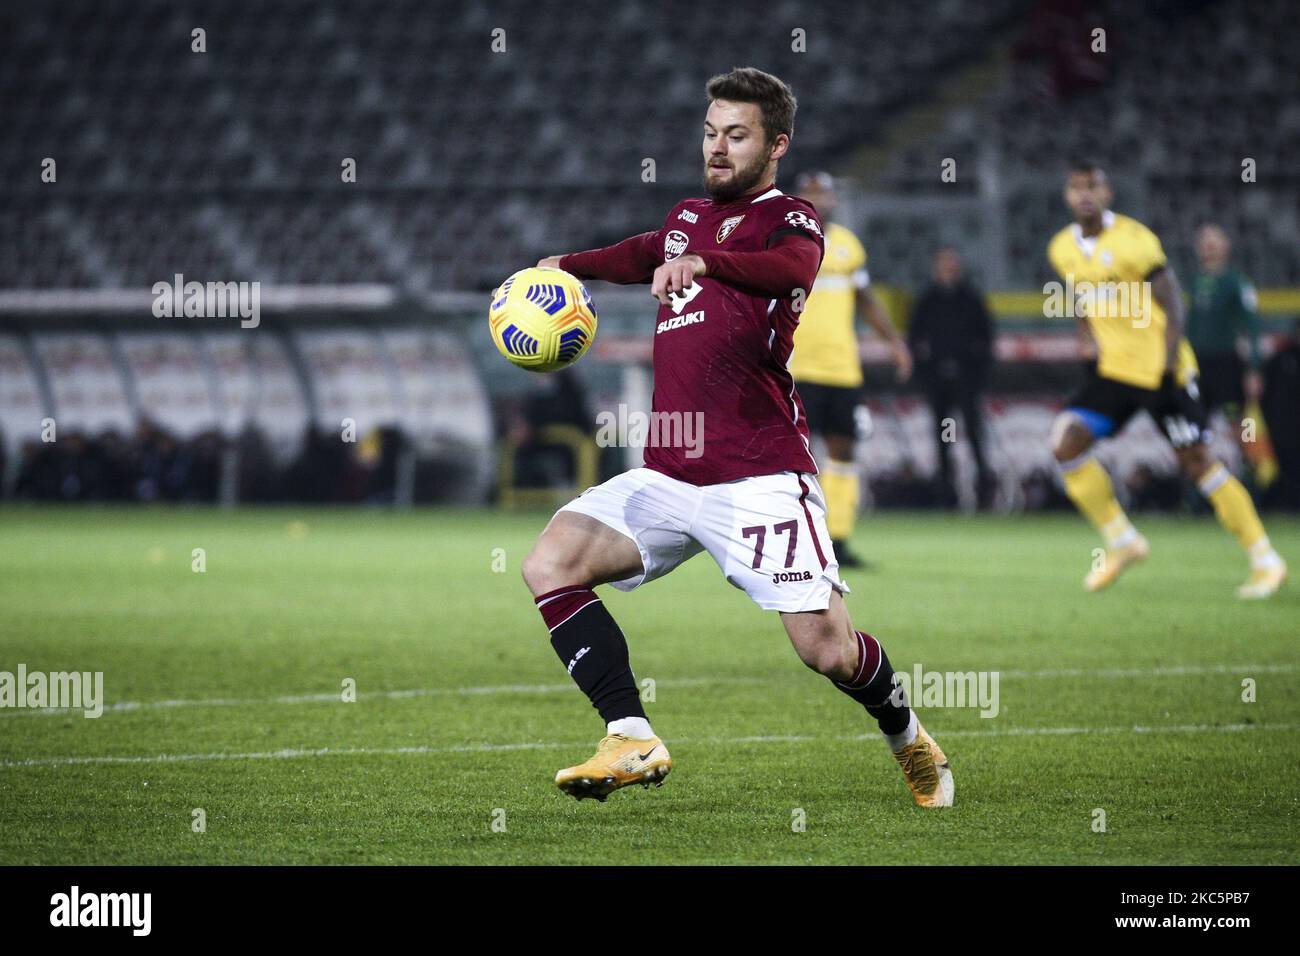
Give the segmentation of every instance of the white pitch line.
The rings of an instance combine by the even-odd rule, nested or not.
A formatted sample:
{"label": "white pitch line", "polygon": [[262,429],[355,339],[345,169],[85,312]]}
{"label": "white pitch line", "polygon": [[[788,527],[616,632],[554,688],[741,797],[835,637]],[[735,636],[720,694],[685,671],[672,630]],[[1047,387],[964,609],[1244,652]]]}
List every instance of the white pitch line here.
{"label": "white pitch line", "polygon": [[[122,713],[162,709],[197,707],[261,706],[287,704],[338,703],[342,701],[341,692],[278,696],[267,698],[213,698],[148,701],[125,701],[103,706],[103,713]],[[529,685],[522,684],[406,689],[375,692],[358,692],[358,702],[379,699],[392,700],[444,696],[469,696],[507,694],[543,694],[577,692],[572,682],[559,684]],[[677,678],[660,680],[656,684],[669,688],[733,684],[763,684],[765,679],[748,677],[715,677],[711,678]],[[0,718],[22,716],[52,716],[81,713],[82,708],[45,708],[7,708],[0,710]]]}
{"label": "white pitch line", "polygon": [[[1188,665],[1145,668],[1111,669],[1062,668],[1037,670],[1003,670],[996,672],[1004,679],[1045,679],[1082,677],[1115,678],[1176,677],[1228,674],[1293,673],[1300,670],[1300,664],[1251,664],[1247,665]],[[106,713],[122,713],[176,708],[287,705],[341,702],[341,692],[332,692],[256,698],[209,698],[148,701],[125,701],[107,705],[102,709]],[[358,693],[358,701],[380,699],[393,700],[445,696],[477,696],[503,694],[544,694],[574,692],[574,685],[569,683],[531,685],[515,684],[438,688],[424,688]],[[757,684],[779,682],[785,678],[729,677],[667,679],[657,682],[667,688],[716,685]],[[81,713],[79,708],[47,708],[0,708],[0,718],[23,716],[52,716]],[[966,672],[970,669],[952,668],[954,672]]]}
{"label": "white pitch line", "polygon": [[[372,748],[367,747],[296,749],[234,753],[178,754],[29,758],[0,761],[0,768],[90,765],[157,764],[217,761],[295,759],[330,756],[435,755],[580,748],[590,745],[590,741],[574,742],[537,742],[465,744],[439,747],[423,746]],[[940,734],[944,738],[989,738],[1031,736],[1070,736],[1173,733],[1234,733],[1264,731],[1300,731],[1299,724],[1254,724],[1238,723],[1219,725],[1176,725],[1167,727],[1136,725],[1125,727],[1025,727],[998,730],[951,730]],[[868,741],[879,739],[878,733],[822,737],[794,735],[766,735],[726,738],[677,738],[670,741],[676,745],[718,745]]]}

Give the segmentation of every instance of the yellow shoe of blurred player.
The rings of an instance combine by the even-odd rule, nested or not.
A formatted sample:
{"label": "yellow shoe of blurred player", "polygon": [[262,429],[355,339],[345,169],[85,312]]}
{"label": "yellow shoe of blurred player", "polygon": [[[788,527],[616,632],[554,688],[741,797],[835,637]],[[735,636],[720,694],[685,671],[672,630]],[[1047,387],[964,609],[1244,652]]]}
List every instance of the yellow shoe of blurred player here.
{"label": "yellow shoe of blurred player", "polygon": [[1149,544],[1146,538],[1139,534],[1134,541],[1126,546],[1107,548],[1098,567],[1094,568],[1084,579],[1084,587],[1086,591],[1093,592],[1098,591],[1112,584],[1126,567],[1144,560],[1149,556]]}
{"label": "yellow shoe of blurred player", "polygon": [[939,747],[918,721],[916,739],[901,750],[894,753],[916,802],[919,806],[931,808],[952,806],[954,797],[954,782],[947,758]]}
{"label": "yellow shoe of blurred player", "polygon": [[1253,569],[1246,583],[1237,588],[1237,596],[1242,599],[1264,599],[1273,595],[1285,581],[1288,575],[1287,565],[1283,562],[1270,567]]}
{"label": "yellow shoe of blurred player", "polygon": [[582,764],[559,771],[555,779],[556,785],[562,790],[580,800],[589,796],[603,802],[612,791],[638,782],[648,788],[651,783],[662,786],[662,782],[671,769],[671,757],[659,737],[636,739],[619,734],[610,734],[602,739],[594,756]]}

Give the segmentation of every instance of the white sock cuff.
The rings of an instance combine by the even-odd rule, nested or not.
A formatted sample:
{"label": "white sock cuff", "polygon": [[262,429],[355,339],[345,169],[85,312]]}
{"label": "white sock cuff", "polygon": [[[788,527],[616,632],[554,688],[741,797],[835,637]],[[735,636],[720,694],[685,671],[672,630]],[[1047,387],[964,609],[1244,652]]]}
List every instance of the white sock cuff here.
{"label": "white sock cuff", "polygon": [[918,721],[914,711],[909,711],[909,724],[903,731],[897,734],[883,734],[887,744],[893,752],[898,752],[915,741],[917,737]]}
{"label": "white sock cuff", "polygon": [[1210,469],[1198,482],[1198,486],[1202,494],[1208,497],[1225,484],[1232,475],[1220,461]]}
{"label": "white sock cuff", "polygon": [[620,734],[633,739],[649,739],[655,736],[647,719],[642,717],[627,717],[608,722],[607,727],[607,734]]}

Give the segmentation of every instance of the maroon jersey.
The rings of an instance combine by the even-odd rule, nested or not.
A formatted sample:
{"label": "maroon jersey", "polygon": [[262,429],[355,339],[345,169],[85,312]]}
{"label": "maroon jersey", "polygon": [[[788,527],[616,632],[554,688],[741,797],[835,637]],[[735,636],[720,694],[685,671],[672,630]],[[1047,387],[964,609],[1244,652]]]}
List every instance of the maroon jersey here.
{"label": "maroon jersey", "polygon": [[[818,216],[811,204],[772,188],[724,204],[701,198],[683,200],[672,209],[660,230],[640,234],[608,248],[563,256],[559,266],[580,278],[597,278],[620,283],[648,282],[659,264],[691,252],[705,260],[706,272],[668,306],[660,305],[655,325],[653,424],[645,450],[645,466],[698,486],[787,471],[818,472],[810,451],[803,407],[787,368],[801,306],[812,288],[825,246]],[[702,440],[689,430],[701,424]]]}

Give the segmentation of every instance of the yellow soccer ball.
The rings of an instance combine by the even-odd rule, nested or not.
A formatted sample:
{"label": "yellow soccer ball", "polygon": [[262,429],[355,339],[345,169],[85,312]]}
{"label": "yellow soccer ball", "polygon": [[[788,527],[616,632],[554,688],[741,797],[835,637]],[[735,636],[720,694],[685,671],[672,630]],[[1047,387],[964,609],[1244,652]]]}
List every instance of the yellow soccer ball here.
{"label": "yellow soccer ball", "polygon": [[596,335],[597,313],[590,294],[578,279],[561,269],[532,267],[518,271],[505,280],[493,293],[488,317],[491,336],[499,352],[514,364],[529,371],[550,372],[572,365],[587,351]]}

